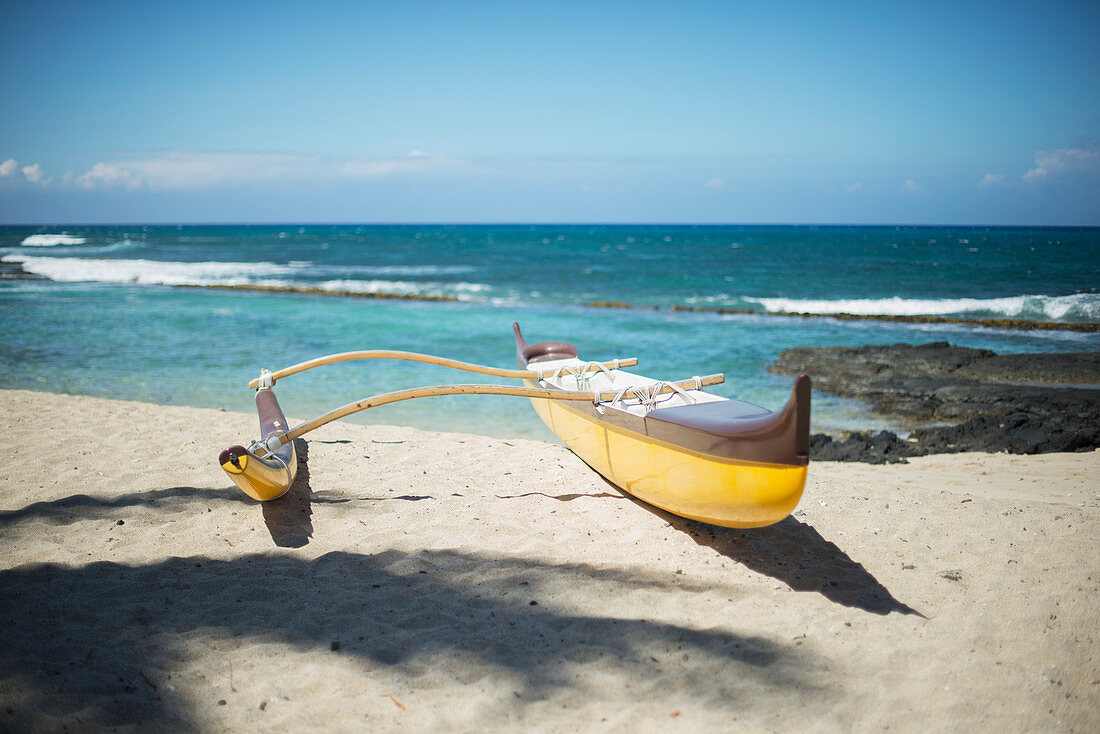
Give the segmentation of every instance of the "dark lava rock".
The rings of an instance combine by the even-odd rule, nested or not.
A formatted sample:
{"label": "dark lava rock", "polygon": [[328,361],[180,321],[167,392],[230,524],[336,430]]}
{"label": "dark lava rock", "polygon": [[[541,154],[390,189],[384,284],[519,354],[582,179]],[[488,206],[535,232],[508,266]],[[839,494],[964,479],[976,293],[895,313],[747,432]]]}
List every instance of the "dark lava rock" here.
{"label": "dark lava rock", "polygon": [[966,451],[1004,451],[1017,454],[1087,451],[1100,446],[1100,425],[1095,415],[1082,421],[1073,416],[1050,416],[1042,417],[1026,413],[1015,413],[1007,416],[981,415],[956,426],[919,429],[913,432],[911,450],[924,454],[935,453],[952,453]]}
{"label": "dark lava rock", "polygon": [[856,432],[852,433],[841,439],[835,439],[825,434],[813,434],[810,439],[810,455],[814,460],[829,461],[860,461],[877,464],[888,463],[905,463],[905,457],[915,455],[910,445],[891,432],[881,431],[875,434]]}
{"label": "dark lava rock", "polygon": [[954,372],[958,376],[987,381],[1081,384],[1100,384],[1100,352],[1072,354],[1047,353],[1039,354],[1007,354],[973,361]]}
{"label": "dark lava rock", "polygon": [[811,439],[811,457],[821,460],[903,461],[905,456],[966,451],[1005,451],[1022,454],[1088,450],[1100,446],[1100,353],[995,355],[992,351],[957,347],[941,342],[916,346],[906,345],[819,348],[803,347],[783,351],[772,370],[786,374],[809,373],[814,379],[814,389],[869,402],[874,412],[900,418],[913,433],[906,441],[887,431],[874,434],[854,433],[838,439],[819,434]]}

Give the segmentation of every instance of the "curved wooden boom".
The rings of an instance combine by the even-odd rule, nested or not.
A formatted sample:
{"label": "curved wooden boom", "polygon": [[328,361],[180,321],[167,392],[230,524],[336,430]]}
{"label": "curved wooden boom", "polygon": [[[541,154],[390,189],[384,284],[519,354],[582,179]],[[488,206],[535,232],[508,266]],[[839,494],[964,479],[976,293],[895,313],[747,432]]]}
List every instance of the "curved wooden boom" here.
{"label": "curved wooden boom", "polygon": [[[518,379],[542,378],[546,374],[552,374],[553,370],[541,372],[530,370],[514,370],[494,368],[431,355],[401,351],[383,350],[365,350],[335,354],[307,361],[273,372],[271,376],[273,383],[285,377],[319,367],[346,361],[373,359],[393,359],[424,363],[493,376]],[[602,367],[608,369],[637,365],[637,358],[625,358],[602,363]],[[257,378],[248,383],[250,388],[260,388],[261,379]],[[594,371],[601,368],[592,364],[584,371]]]}
{"label": "curved wooden boom", "polygon": [[[591,392],[572,392],[549,388],[534,388],[504,385],[467,384],[463,385],[441,385],[403,390],[372,396],[344,406],[298,426],[285,433],[268,438],[267,450],[270,451],[326,424],[355,413],[371,408],[411,399],[435,396],[468,394],[513,396],[554,400],[581,401],[593,401],[598,394]],[[700,379],[699,384],[707,386],[724,382],[724,374],[712,374]],[[688,390],[696,388],[695,378],[672,383],[683,389]],[[612,391],[598,393],[599,401],[612,401],[618,393]],[[634,398],[638,396],[634,389],[623,392],[623,398]],[[674,391],[672,387],[666,386],[656,394],[664,394]],[[534,377],[528,372],[527,378]]]}

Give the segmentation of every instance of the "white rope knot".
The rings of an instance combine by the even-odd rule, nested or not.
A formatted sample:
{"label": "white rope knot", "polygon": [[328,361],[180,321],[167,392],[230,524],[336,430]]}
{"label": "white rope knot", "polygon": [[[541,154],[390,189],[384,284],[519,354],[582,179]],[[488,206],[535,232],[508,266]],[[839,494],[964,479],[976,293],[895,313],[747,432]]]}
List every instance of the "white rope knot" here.
{"label": "white rope knot", "polygon": [[639,403],[647,413],[656,408],[659,403],[672,397],[673,393],[670,392],[666,397],[661,397],[662,390],[670,384],[659,381],[651,385],[636,387],[634,391]]}
{"label": "white rope knot", "polygon": [[272,388],[274,384],[273,374],[270,370],[262,368],[260,374],[258,381],[258,389]]}
{"label": "white rope knot", "polygon": [[657,408],[659,404],[668,401],[678,394],[689,403],[697,402],[696,398],[687,392],[677,384],[673,382],[658,381],[650,385],[644,385],[636,386],[626,385],[621,388],[610,401],[601,401],[599,392],[594,392],[594,402],[598,411],[602,413],[605,405],[625,404],[624,399],[627,392],[633,392],[633,399],[638,400],[638,404],[647,413]]}
{"label": "white rope knot", "polygon": [[632,389],[630,385],[623,385],[618,391],[609,401],[601,399],[603,394],[598,390],[594,391],[593,399],[597,412],[603,415],[606,404],[613,406],[622,402],[626,392]]}
{"label": "white rope knot", "polygon": [[600,371],[607,375],[610,383],[614,384],[614,376],[603,363],[597,362],[591,362],[582,367],[575,374],[578,390],[586,390],[590,389],[592,378],[596,376]]}
{"label": "white rope knot", "polygon": [[[586,392],[590,387],[592,378],[600,371],[606,374],[610,382],[614,384],[614,376],[602,362],[590,362],[583,365],[568,366],[564,365],[558,368],[547,378],[544,373],[540,373],[540,379],[558,380],[562,376],[571,376],[575,379],[577,390]],[[616,364],[615,369],[619,360],[615,360]]]}

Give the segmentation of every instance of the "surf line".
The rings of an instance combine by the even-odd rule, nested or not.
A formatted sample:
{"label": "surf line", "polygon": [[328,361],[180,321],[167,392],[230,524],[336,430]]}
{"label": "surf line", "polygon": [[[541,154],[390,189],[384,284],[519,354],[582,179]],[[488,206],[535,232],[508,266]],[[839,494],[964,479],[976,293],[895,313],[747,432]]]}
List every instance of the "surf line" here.
{"label": "surf line", "polygon": [[406,294],[366,291],[334,290],[300,286],[278,286],[243,284],[226,285],[222,284],[176,284],[171,287],[181,288],[226,290],[286,294],[324,296],[352,298],[394,300],[415,301],[460,302],[459,298],[450,295],[412,294]]}
{"label": "surf line", "polygon": [[[668,311],[775,317],[816,318],[857,321],[876,321],[917,324],[953,324],[1013,330],[1073,331],[1091,333],[1100,332],[1100,322],[1043,322],[1023,319],[971,318],[928,315],[866,314],[835,313],[829,314],[802,312],[771,311],[731,308],[707,308],[674,304],[667,307]],[[404,301],[459,302],[463,300],[452,295],[406,294],[366,291],[334,290],[300,286],[277,286],[245,284],[179,284],[171,286],[178,288],[228,290],[283,294]],[[591,308],[617,309],[662,310],[660,306],[641,306],[619,301],[592,301],[582,305]]]}
{"label": "surf line", "polygon": [[[1014,330],[1037,330],[1091,332],[1100,332],[1100,322],[1045,322],[1023,319],[1001,318],[968,318],[930,315],[898,314],[861,314],[839,313],[828,314],[804,312],[774,311],[763,311],[733,308],[707,308],[674,304],[668,307],[669,311],[709,313],[734,315],[776,316],[802,318],[820,318],[857,321],[862,320],[920,324],[955,324]],[[628,303],[616,301],[594,301],[584,305],[595,308],[629,309],[640,308],[659,310],[659,306],[637,307]]]}

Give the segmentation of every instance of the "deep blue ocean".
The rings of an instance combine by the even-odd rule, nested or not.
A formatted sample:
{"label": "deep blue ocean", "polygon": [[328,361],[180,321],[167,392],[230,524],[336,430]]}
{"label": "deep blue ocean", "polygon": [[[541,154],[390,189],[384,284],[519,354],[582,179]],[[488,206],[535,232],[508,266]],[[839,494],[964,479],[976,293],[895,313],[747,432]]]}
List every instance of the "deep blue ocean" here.
{"label": "deep blue ocean", "polygon": [[[665,380],[723,371],[728,381],[713,391],[775,408],[785,400],[791,379],[769,373],[768,366],[785,347],[940,341],[1003,352],[1100,351],[1100,334],[780,316],[768,312],[941,315],[1100,323],[1100,228],[757,226],[439,226],[128,226],[0,227],[0,260],[44,279],[0,279],[0,386],[251,412],[249,381],[264,367],[275,369],[324,354],[357,349],[405,349],[505,367],[515,366],[511,322],[519,321],[529,341],[562,340],[574,342],[586,359],[638,356],[638,372]],[[493,380],[426,366],[373,361],[324,368],[280,381],[277,392],[288,415],[304,419],[368,395],[411,386]],[[357,420],[510,437],[549,437],[525,399],[464,396],[421,400],[381,408]],[[814,431],[885,426],[860,404],[815,393]],[[397,300],[175,286],[302,286],[331,292],[443,297],[454,300]],[[613,301],[634,308],[597,308],[587,304]],[[718,309],[746,309],[754,313],[717,313]]]}

